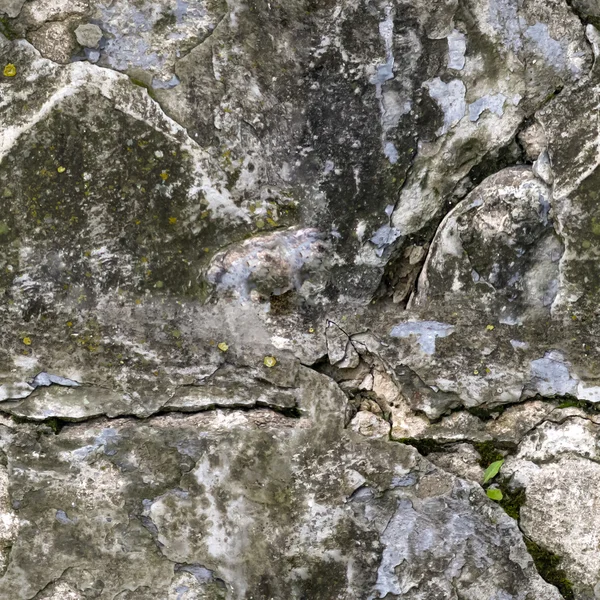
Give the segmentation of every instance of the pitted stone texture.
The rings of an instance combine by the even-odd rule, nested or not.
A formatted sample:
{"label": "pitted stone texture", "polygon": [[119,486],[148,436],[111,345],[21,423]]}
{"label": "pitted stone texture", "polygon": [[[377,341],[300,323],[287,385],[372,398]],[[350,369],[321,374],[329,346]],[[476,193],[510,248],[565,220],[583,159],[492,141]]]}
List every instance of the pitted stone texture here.
{"label": "pitted stone texture", "polygon": [[472,481],[479,482],[483,481],[484,474],[484,470],[480,465],[480,456],[471,444],[457,444],[450,447],[444,452],[433,452],[428,455],[428,459],[441,469],[452,473],[458,477]]}
{"label": "pitted stone texture", "polygon": [[[460,79],[454,79],[443,88],[434,85],[435,94],[433,98],[445,116],[444,137],[434,142],[421,137],[420,150],[406,184],[401,192],[392,221],[399,235],[411,234],[421,228],[441,207],[441,202],[481,159],[482,154],[509,143],[524,116],[535,110],[554,91],[553,82],[574,82],[585,76],[589,69],[591,57],[579,21],[563,3],[538,1],[521,5],[497,0],[471,1],[463,11],[458,10],[456,16],[463,19],[467,43],[466,66],[459,74]],[[455,92],[461,84],[469,91],[464,101],[469,107],[460,118],[454,112],[463,95]],[[498,70],[487,68],[492,64],[502,64],[503,77],[496,77]],[[530,65],[534,70],[524,73],[524,64]],[[450,122],[455,128],[450,133]],[[467,111],[473,120],[466,117]]]}
{"label": "pitted stone texture", "polygon": [[44,57],[57,63],[65,64],[70,62],[76,48],[76,44],[73,32],[73,24],[68,21],[47,22],[39,28],[28,34],[28,39]]}
{"label": "pitted stone texture", "polygon": [[372,412],[360,410],[352,420],[350,424],[350,429],[368,438],[373,438],[388,439],[390,432],[390,424],[382,418]]}
{"label": "pitted stone texture", "polygon": [[[563,0],[367,1],[35,0],[0,25],[0,48],[1,65],[16,65],[0,77],[0,407],[19,421],[1,432],[8,484],[0,496],[7,525],[0,533],[7,570],[0,581],[0,597],[143,600],[210,598],[315,598],[502,599],[559,598],[536,574],[516,526],[473,484],[458,480],[446,470],[480,481],[480,467],[464,442],[498,442],[513,450],[530,429],[548,432],[544,419],[559,427],[557,395],[600,401],[597,343],[597,81],[584,26]],[[556,444],[555,453],[521,444],[540,463],[522,471],[533,494],[522,513],[531,536],[562,551],[582,600],[594,585],[596,564],[564,527],[559,541],[543,525],[557,520],[541,494],[559,464],[595,476],[587,432]],[[457,450],[435,457],[442,471],[408,448],[385,439],[390,429],[392,438],[434,439]],[[96,50],[71,50],[77,26],[93,22],[105,33]],[[574,498],[586,499],[586,479],[569,472]],[[558,507],[573,505],[564,486],[554,498]],[[461,245],[452,246],[447,225],[454,218]],[[502,169],[537,158],[534,167]],[[414,283],[428,254],[422,285]],[[572,530],[589,542],[580,521]],[[266,355],[277,359],[271,370],[263,364]],[[298,362],[332,375],[329,380]],[[49,385],[33,385],[46,372]]]}

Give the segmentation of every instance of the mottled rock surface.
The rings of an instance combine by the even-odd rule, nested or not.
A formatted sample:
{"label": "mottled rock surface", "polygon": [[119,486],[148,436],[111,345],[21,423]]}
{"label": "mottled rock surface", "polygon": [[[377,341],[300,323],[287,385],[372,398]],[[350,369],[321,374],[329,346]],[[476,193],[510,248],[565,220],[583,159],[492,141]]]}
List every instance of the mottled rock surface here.
{"label": "mottled rock surface", "polygon": [[0,600],[302,600],[600,600],[598,452],[600,445],[600,356],[598,310],[600,287],[600,7],[590,0],[0,0],[0,554]]}

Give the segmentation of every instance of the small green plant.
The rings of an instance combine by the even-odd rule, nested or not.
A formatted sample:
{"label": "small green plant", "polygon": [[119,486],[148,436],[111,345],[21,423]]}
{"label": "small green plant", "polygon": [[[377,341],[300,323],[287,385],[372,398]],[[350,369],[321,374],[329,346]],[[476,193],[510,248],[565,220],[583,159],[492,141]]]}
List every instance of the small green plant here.
{"label": "small green plant", "polygon": [[503,499],[503,495],[501,489],[491,488],[486,490],[486,493],[489,498],[495,501],[500,501]]}
{"label": "small green plant", "polygon": [[495,477],[499,472],[501,468],[505,461],[502,459],[494,462],[490,464],[487,468],[484,473],[484,477],[483,484],[485,484]]}

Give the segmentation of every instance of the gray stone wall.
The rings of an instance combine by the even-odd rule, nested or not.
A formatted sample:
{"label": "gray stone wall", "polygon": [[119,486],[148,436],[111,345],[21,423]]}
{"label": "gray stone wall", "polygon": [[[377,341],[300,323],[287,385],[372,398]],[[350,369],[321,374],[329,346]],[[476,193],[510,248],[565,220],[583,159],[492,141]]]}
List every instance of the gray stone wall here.
{"label": "gray stone wall", "polygon": [[589,0],[0,0],[0,600],[600,600],[600,359],[600,30],[600,5]]}

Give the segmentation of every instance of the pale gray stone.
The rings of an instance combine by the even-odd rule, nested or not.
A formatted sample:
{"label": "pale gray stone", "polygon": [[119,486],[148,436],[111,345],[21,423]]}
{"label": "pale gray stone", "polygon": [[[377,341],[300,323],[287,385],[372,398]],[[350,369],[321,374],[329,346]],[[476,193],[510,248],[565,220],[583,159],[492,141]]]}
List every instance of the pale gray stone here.
{"label": "pale gray stone", "polygon": [[97,48],[99,43],[102,38],[103,34],[102,30],[97,25],[89,23],[90,24],[85,24],[79,25],[75,31],[77,42],[82,46],[86,48]]}

